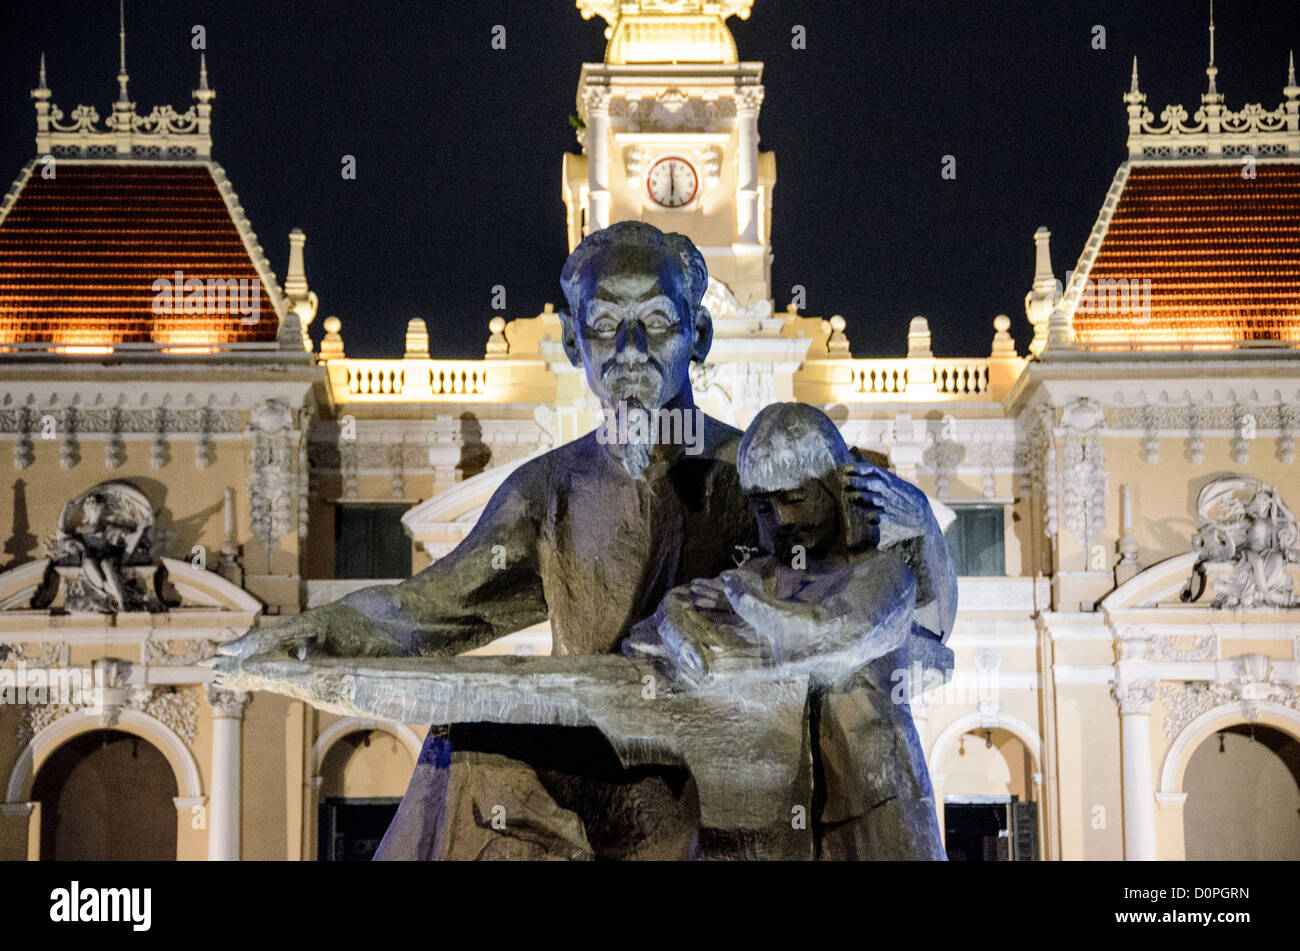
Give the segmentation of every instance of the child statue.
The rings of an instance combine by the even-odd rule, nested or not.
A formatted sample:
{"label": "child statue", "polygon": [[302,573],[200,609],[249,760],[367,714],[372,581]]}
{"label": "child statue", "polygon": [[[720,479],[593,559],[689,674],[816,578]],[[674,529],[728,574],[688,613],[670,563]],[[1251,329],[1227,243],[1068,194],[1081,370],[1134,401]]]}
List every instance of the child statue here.
{"label": "child statue", "polygon": [[818,409],[801,403],[776,403],[761,410],[739,446],[737,469],[758,523],[761,553],[713,579],[699,579],[669,592],[654,615],[634,627],[623,651],[630,656],[650,657],[678,685],[700,685],[722,670],[775,668],[808,673],[814,690],[810,719],[814,765],[813,828],[818,859],[944,859],[931,786],[905,690],[900,687],[917,661],[927,668],[952,669],[952,652],[915,622],[916,582],[905,555],[907,538],[886,539],[883,546],[874,527],[878,511],[870,494],[852,491],[855,460],[832,421]]}

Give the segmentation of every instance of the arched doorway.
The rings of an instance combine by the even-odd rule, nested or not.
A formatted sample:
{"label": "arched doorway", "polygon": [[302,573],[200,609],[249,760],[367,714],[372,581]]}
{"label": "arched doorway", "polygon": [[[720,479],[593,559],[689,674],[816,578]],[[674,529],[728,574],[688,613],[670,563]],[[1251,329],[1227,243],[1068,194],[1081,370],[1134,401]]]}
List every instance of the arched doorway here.
{"label": "arched doorway", "polygon": [[1033,753],[1019,736],[1006,729],[980,728],[961,733],[949,747],[938,770],[944,777],[943,808],[944,840],[950,861],[974,861],[1035,860],[1039,858],[1038,821]]}
{"label": "arched doorway", "polygon": [[1221,729],[1201,742],[1189,758],[1182,786],[1187,795],[1183,816],[1187,860],[1300,860],[1300,740],[1270,725],[1238,723]]}
{"label": "arched doorway", "polygon": [[400,735],[382,729],[363,726],[336,738],[320,758],[320,798],[318,859],[328,861],[366,861],[372,857],[389,825],[410,780],[415,761],[408,745]]}
{"label": "arched doorway", "polygon": [[45,860],[99,861],[104,860],[175,860],[177,847],[176,778],[165,756],[146,739],[119,730],[95,730],[72,737],[49,755],[34,779],[31,799],[40,803],[40,859]]}

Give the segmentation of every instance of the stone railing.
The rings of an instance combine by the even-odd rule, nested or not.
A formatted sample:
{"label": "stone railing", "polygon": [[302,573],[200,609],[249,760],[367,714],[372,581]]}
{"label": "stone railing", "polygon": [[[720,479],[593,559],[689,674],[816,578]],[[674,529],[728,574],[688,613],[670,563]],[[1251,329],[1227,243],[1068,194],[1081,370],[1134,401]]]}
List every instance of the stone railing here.
{"label": "stone railing", "polygon": [[837,399],[844,402],[887,400],[924,400],[928,401],[973,400],[979,401],[1000,399],[1019,371],[1023,362],[1015,358],[1010,361],[985,358],[964,359],[900,358],[896,359],[852,359],[838,362],[832,369],[832,384]]}
{"label": "stone railing", "polygon": [[328,366],[332,391],[336,402],[478,401],[492,400],[488,380],[488,362],[483,360],[377,359],[342,359],[329,361]]}

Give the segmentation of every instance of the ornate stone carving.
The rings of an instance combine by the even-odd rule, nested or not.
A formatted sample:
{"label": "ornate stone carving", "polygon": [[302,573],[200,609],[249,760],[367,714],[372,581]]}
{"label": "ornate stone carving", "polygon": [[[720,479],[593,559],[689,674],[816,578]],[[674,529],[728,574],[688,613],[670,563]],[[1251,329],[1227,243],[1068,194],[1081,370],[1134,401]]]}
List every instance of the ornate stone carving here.
{"label": "ornate stone carving", "polygon": [[105,468],[110,470],[120,467],[125,461],[125,447],[122,437],[122,412],[120,408],[114,408],[109,411],[109,437],[105,443]]}
{"label": "ornate stone carving", "polygon": [[1263,655],[1249,654],[1233,659],[1233,680],[1204,684],[1163,685],[1160,689],[1160,699],[1166,713],[1164,727],[1165,736],[1174,737],[1199,716],[1215,708],[1231,704],[1240,704],[1241,716],[1251,723],[1258,718],[1260,701],[1270,701],[1300,712],[1300,694],[1293,685],[1279,681],[1270,659]]}
{"label": "ornate stone carving", "polygon": [[204,407],[199,412],[199,437],[195,445],[195,464],[197,468],[207,468],[214,460],[214,446],[212,438],[215,423],[213,411],[208,407]]}
{"label": "ornate stone carving", "polygon": [[1143,714],[1149,713],[1151,702],[1156,698],[1157,692],[1153,682],[1149,680],[1138,680],[1126,683],[1112,683],[1111,696],[1119,706],[1122,715]]}
{"label": "ornate stone carving", "polygon": [[1186,408],[1188,435],[1186,442],[1185,457],[1196,466],[1204,462],[1204,451],[1203,424],[1204,412],[1199,406],[1190,405]]}
{"label": "ornate stone carving", "polygon": [[250,428],[254,435],[250,469],[247,482],[250,519],[253,532],[268,549],[274,547],[275,540],[292,529],[293,498],[296,481],[293,476],[295,454],[291,451],[292,413],[287,403],[281,400],[265,400],[250,413]]}
{"label": "ornate stone carving", "polygon": [[75,467],[80,461],[80,445],[77,436],[79,431],[80,415],[76,407],[69,407],[64,410],[61,427],[63,434],[63,438],[60,448],[60,466],[65,469]]}
{"label": "ornate stone carving", "polygon": [[1214,634],[1200,636],[1192,635],[1159,635],[1151,639],[1150,655],[1153,660],[1183,662],[1216,660],[1218,651],[1218,642]]}
{"label": "ornate stone carving", "polygon": [[70,644],[64,642],[42,642],[36,645],[28,644],[0,643],[0,666],[12,667],[21,661],[27,669],[69,666]]}
{"label": "ornate stone carving", "polygon": [[[197,701],[193,690],[181,687],[138,687],[128,690],[119,685],[112,688],[122,692],[121,703],[103,703],[100,715],[101,724],[107,728],[116,725],[123,709],[131,709],[153,717],[175,732],[188,745],[192,745],[197,727]],[[68,703],[25,705],[16,732],[19,745],[26,746],[37,733],[68,715],[83,712],[87,706]]]}
{"label": "ornate stone carving", "polygon": [[626,175],[629,181],[637,181],[646,170],[650,153],[646,146],[638,144],[628,147],[625,153],[625,167]]}
{"label": "ornate stone carving", "polygon": [[740,87],[735,94],[735,100],[737,111],[742,113],[746,112],[755,113],[759,110],[765,97],[765,88],[760,85]]}
{"label": "ornate stone carving", "polygon": [[1143,458],[1148,464],[1158,464],[1160,459],[1159,452],[1159,429],[1154,408],[1148,405],[1143,408],[1144,426],[1144,437],[1142,442]]}
{"label": "ornate stone carving", "polygon": [[166,610],[154,584],[157,566],[152,506],[142,492],[129,482],[114,480],[97,484],[64,505],[55,535],[47,544],[52,571],[66,584],[65,601],[68,610],[107,613],[144,610],[157,611]]}
{"label": "ornate stone carving", "polygon": [[154,440],[151,445],[151,466],[155,469],[161,469],[170,462],[170,450],[167,435],[170,424],[169,413],[165,407],[158,407],[154,410],[153,423]]}
{"label": "ornate stone carving", "polygon": [[1277,409],[1279,418],[1278,423],[1279,434],[1276,440],[1276,455],[1279,460],[1287,464],[1295,462],[1295,433],[1300,427],[1300,408],[1293,405],[1279,405]]}
{"label": "ornate stone carving", "polygon": [[1038,406],[1030,422],[1027,437],[1027,451],[1031,488],[1044,494],[1044,535],[1054,541],[1058,532],[1058,490],[1054,428],[1054,411],[1051,405],[1045,403]]}
{"label": "ornate stone carving", "polygon": [[[155,409],[133,409],[115,407],[103,409],[76,409],[76,428],[79,434],[154,433],[157,425]],[[241,431],[239,411],[227,409],[202,408],[202,409],[167,410],[167,431],[172,434],[232,433]],[[0,433],[30,434],[39,422],[40,416],[27,406],[0,409]]]}
{"label": "ornate stone carving", "polygon": [[146,666],[192,666],[205,659],[216,655],[218,645],[215,641],[204,639],[195,641],[187,640],[168,640],[164,641],[146,640],[142,646],[142,659]]}
{"label": "ornate stone carving", "polygon": [[1197,509],[1202,524],[1191,541],[1198,556],[1198,567],[1205,562],[1227,562],[1234,566],[1230,575],[1217,580],[1214,604],[1216,608],[1257,607],[1262,605],[1295,606],[1294,583],[1288,571],[1288,565],[1300,561],[1300,547],[1296,517],[1279,497],[1276,489],[1248,476],[1231,476],[1215,480],[1204,487],[1198,496]]}
{"label": "ornate stone carving", "polygon": [[215,686],[209,686],[207,692],[207,701],[213,712],[214,718],[225,718],[242,719],[246,708],[251,699],[251,694],[243,691],[223,689]]}
{"label": "ornate stone carving", "polygon": [[1254,432],[1259,426],[1259,414],[1252,412],[1251,408],[1241,405],[1236,405],[1232,408],[1234,434],[1231,444],[1231,456],[1234,462],[1243,465],[1249,462],[1250,444],[1248,433],[1253,436]]}
{"label": "ornate stone carving", "polygon": [[0,411],[0,429],[4,428],[6,414],[12,422],[12,428],[8,430],[19,434],[13,446],[14,468],[20,470],[27,469],[34,461],[34,449],[31,435],[33,415],[28,407],[22,407],[14,411]]}
{"label": "ornate stone carving", "polygon": [[1066,431],[1063,480],[1065,525],[1087,551],[1091,540],[1105,530],[1106,520],[1105,508],[1108,480],[1100,434],[1105,424],[1101,406],[1090,398],[1080,398],[1067,405],[1063,410],[1062,423]]}
{"label": "ornate stone carving", "polygon": [[720,176],[722,153],[722,148],[715,146],[709,146],[698,151],[701,161],[701,168],[706,186],[711,188],[718,184]]}

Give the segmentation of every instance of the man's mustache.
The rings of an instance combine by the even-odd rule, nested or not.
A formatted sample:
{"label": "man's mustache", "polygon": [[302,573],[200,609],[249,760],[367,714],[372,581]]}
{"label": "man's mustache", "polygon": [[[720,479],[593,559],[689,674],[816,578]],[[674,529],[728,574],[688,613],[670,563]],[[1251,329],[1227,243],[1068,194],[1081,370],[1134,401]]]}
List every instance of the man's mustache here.
{"label": "man's mustache", "polygon": [[662,371],[656,363],[652,361],[630,367],[623,364],[616,364],[605,371],[602,375],[602,381],[608,385],[629,382],[657,382],[662,379]]}

